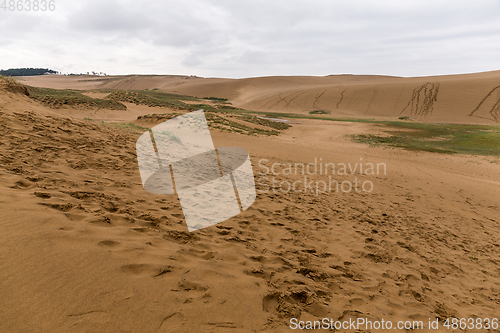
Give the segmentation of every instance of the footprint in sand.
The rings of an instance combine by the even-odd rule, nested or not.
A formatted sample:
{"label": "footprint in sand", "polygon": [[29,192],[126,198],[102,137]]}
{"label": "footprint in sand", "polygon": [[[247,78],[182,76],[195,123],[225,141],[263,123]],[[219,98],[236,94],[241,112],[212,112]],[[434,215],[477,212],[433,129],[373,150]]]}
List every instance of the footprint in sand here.
{"label": "footprint in sand", "polygon": [[35,196],[40,198],[47,199],[51,198],[51,194],[42,192],[34,192],[34,194]]}
{"label": "footprint in sand", "polygon": [[110,240],[104,240],[100,242],[99,241],[98,245],[108,247],[116,247],[120,245],[120,243],[116,241]]}
{"label": "footprint in sand", "polygon": [[48,207],[59,211],[66,212],[72,209],[73,208],[73,204],[69,203],[62,204],[60,203],[40,203],[40,204]]}
{"label": "footprint in sand", "polygon": [[148,264],[130,264],[126,265],[120,266],[120,270],[125,273],[132,275],[148,275],[152,277],[156,277],[161,276],[168,273],[172,271],[173,267],[171,266],[163,266]]}
{"label": "footprint in sand", "polygon": [[267,312],[270,312],[275,311],[278,305],[280,296],[279,292],[273,292],[263,297],[262,306],[263,304],[263,310]]}
{"label": "footprint in sand", "polygon": [[14,186],[10,187],[12,188],[17,189],[28,189],[33,187],[36,185],[31,182],[25,179],[21,179],[23,180],[16,181]]}

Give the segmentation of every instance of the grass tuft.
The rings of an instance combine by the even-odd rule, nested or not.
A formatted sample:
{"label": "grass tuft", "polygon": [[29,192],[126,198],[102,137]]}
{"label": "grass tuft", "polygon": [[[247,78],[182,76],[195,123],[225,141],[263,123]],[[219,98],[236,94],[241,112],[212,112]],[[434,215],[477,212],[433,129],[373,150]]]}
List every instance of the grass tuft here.
{"label": "grass tuft", "polygon": [[9,77],[7,77],[0,75],[0,90],[8,91],[8,92],[21,94],[24,95],[29,96],[29,92],[28,87],[24,85]]}
{"label": "grass tuft", "polygon": [[114,110],[126,110],[125,105],[116,101],[92,98],[83,94],[79,91],[66,89],[62,90],[58,89],[43,88],[27,86],[29,93],[29,97],[42,103],[51,108],[60,108],[64,106],[79,107],[85,107],[95,109],[102,109],[102,108]]}
{"label": "grass tuft", "polygon": [[480,125],[443,124],[423,123],[393,122],[380,122],[380,126],[386,126],[385,132],[389,135],[385,136],[368,134],[352,135],[353,140],[363,143],[367,143],[373,146],[387,146],[401,148],[408,150],[433,152],[437,153],[460,154],[492,156],[500,156],[500,127],[496,126]]}

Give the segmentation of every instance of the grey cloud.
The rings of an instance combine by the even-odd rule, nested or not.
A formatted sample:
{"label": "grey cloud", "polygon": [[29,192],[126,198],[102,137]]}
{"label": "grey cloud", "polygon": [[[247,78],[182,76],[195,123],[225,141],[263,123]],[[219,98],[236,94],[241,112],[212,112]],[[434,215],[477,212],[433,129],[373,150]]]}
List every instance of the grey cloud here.
{"label": "grey cloud", "polygon": [[76,30],[94,32],[135,32],[142,29],[150,29],[153,27],[151,22],[146,14],[142,12],[141,7],[136,4],[133,5],[128,1],[119,2],[115,0],[109,1],[91,1],[83,2],[82,6],[68,16],[68,28]]}
{"label": "grey cloud", "polygon": [[2,31],[2,37],[7,39],[10,38],[20,38],[26,35],[37,31],[37,29],[43,29],[47,27],[50,23],[48,23],[49,20],[45,17],[38,15],[28,13],[16,12],[4,12],[0,11],[0,31]]}
{"label": "grey cloud", "polygon": [[181,74],[186,72],[197,75],[238,77],[262,75],[322,75],[348,72],[362,74],[424,75],[499,69],[497,40],[500,36],[500,1],[486,0],[479,2],[442,0],[398,1],[344,0],[332,1],[322,0],[300,1],[227,0],[145,1],[67,1],[59,3],[56,12],[29,16],[21,13],[0,13],[0,44],[10,43],[9,50],[0,47],[0,59],[9,66],[41,60],[55,68],[71,68],[78,71],[98,69],[110,73],[144,72]]}
{"label": "grey cloud", "polygon": [[188,67],[195,67],[203,63],[203,62],[200,57],[196,54],[191,54],[185,58],[182,62],[182,64]]}
{"label": "grey cloud", "polygon": [[237,60],[239,62],[247,64],[260,64],[265,63],[268,58],[269,60],[267,53],[262,51],[256,51],[248,50],[244,52],[243,53]]}

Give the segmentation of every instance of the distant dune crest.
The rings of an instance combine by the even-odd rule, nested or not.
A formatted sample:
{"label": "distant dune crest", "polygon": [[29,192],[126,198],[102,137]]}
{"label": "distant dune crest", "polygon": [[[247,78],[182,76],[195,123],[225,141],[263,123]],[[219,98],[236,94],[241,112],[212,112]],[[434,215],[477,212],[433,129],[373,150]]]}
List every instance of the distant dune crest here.
{"label": "distant dune crest", "polygon": [[30,85],[57,88],[66,88],[87,89],[100,87],[110,89],[134,90],[155,89],[166,92],[201,97],[210,96],[227,99],[236,107],[257,111],[290,112],[308,114],[312,112],[328,114],[333,117],[375,117],[395,119],[402,115],[422,121],[460,123],[498,123],[500,103],[500,70],[482,73],[409,78],[369,75],[331,75],[323,77],[301,76],[285,76],[236,79],[189,77],[185,76],[122,76],[102,78],[96,77],[86,78],[84,87],[80,78],[65,76],[24,77],[25,82]]}
{"label": "distant dune crest", "polygon": [[494,88],[484,97],[473,111],[468,115],[478,117],[485,119],[492,119],[496,122],[500,121],[499,115],[500,107],[500,85]]}

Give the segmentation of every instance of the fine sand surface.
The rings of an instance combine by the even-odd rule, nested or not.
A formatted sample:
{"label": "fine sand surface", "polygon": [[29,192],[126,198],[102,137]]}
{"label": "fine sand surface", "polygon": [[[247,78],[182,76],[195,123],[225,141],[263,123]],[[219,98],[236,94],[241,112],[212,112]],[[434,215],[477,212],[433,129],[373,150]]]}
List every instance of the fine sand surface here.
{"label": "fine sand surface", "polygon": [[500,70],[482,73],[409,78],[367,75],[334,75],[323,77],[265,77],[241,79],[229,79],[174,76],[132,76],[104,77],[50,76],[24,77],[23,82],[29,85],[59,88],[89,89],[102,88],[133,90],[152,89],[201,97],[214,97],[227,98],[235,106],[256,111],[291,112],[307,114],[312,111],[321,110],[328,112],[330,117],[365,117],[391,119],[406,116],[422,121],[464,123],[500,123]]}
{"label": "fine sand surface", "polygon": [[[22,95],[0,89],[0,298],[0,332],[290,332],[289,321],[292,317],[308,320],[364,318],[372,320],[421,320],[426,324],[430,318],[484,318],[500,318],[500,165],[497,158],[412,152],[396,149],[371,148],[345,139],[346,134],[375,133],[379,130],[372,124],[307,120],[296,121],[278,137],[248,136],[211,130],[215,146],[243,147],[250,153],[258,192],[256,201],[246,212],[219,224],[189,234],[177,196],[150,194],[143,190],[136,159],[135,142],[141,133],[83,120],[91,111],[67,109],[51,110]],[[417,85],[426,83],[430,78],[407,79],[386,77],[262,78],[239,80],[189,78],[132,78],[108,82],[108,87],[139,89],[164,84],[160,89],[176,92],[201,96],[229,97],[235,105],[258,106],[261,110],[302,111],[316,91],[329,87],[324,95],[332,102],[342,82],[352,90],[351,104],[338,112],[381,115],[382,107],[358,108],[372,98],[374,105],[391,105],[389,116],[397,114]],[[324,193],[281,191],[278,185],[302,181],[305,175],[285,174],[286,164],[320,162],[326,163],[385,164],[387,170],[376,175],[332,175],[333,180],[373,182],[373,192],[364,193],[333,191]],[[441,84],[430,120],[495,121],[463,115],[472,108],[499,82],[498,72],[435,78]],[[129,111],[99,111],[95,119],[132,122],[139,114],[159,113],[159,109],[127,105]],[[91,89],[87,80],[81,87],[75,77],[45,77],[25,78],[27,84],[66,88]],[[285,107],[261,105],[279,95],[276,82],[288,81],[289,92],[304,90],[303,97]],[[389,97],[390,88],[403,91],[397,103]],[[329,181],[328,175],[307,175],[309,181]],[[368,86],[379,86],[375,97],[365,96]],[[277,163],[273,174],[261,174],[273,163]],[[332,103],[320,101],[316,106],[321,109]],[[270,187],[273,176],[278,184],[275,191]],[[497,90],[489,96],[498,99]],[[453,112],[456,104],[464,107]]]}

